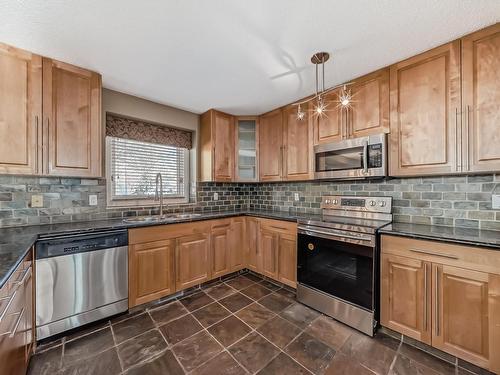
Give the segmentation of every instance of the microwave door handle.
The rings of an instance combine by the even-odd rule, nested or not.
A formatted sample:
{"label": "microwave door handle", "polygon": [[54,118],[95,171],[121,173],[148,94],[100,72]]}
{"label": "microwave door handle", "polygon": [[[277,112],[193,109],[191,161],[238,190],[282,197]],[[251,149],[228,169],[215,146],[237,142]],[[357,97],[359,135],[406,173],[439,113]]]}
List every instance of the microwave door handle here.
{"label": "microwave door handle", "polygon": [[368,141],[365,140],[363,143],[363,173],[366,174],[368,173]]}

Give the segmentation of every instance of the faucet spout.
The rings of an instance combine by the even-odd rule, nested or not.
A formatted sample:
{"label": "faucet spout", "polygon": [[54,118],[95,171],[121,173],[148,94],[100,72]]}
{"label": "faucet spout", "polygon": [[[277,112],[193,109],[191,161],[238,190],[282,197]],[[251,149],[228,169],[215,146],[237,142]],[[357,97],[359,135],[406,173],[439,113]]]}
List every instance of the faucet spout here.
{"label": "faucet spout", "polygon": [[156,184],[155,195],[155,201],[159,200],[160,205],[159,209],[159,213],[160,217],[164,217],[163,210],[163,189],[162,178],[161,173],[157,173],[156,177],[155,186]]}

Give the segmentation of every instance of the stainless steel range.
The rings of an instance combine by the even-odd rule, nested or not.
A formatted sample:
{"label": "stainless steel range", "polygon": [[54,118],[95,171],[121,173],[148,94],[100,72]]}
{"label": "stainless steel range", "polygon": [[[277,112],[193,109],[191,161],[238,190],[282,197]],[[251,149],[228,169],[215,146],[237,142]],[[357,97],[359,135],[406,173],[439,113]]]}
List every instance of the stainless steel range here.
{"label": "stainless steel range", "polygon": [[336,196],[324,196],[321,205],[323,213],[321,221],[299,220],[297,248],[298,259],[297,266],[297,300],[312,307],[373,337],[378,318],[379,282],[379,252],[376,233],[378,229],[392,222],[392,197]]}

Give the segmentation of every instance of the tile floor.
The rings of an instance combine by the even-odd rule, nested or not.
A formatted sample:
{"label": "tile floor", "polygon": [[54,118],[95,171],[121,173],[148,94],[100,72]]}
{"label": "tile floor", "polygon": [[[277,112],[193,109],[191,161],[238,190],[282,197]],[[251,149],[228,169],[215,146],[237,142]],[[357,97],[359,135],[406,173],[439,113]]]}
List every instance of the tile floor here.
{"label": "tile floor", "polygon": [[372,339],[295,301],[293,292],[249,273],[219,282],[188,296],[142,311],[124,315],[45,345],[31,360],[29,374],[106,374],[187,374],[309,374],[454,374],[471,375],[468,371],[436,358],[383,334],[379,334]]}

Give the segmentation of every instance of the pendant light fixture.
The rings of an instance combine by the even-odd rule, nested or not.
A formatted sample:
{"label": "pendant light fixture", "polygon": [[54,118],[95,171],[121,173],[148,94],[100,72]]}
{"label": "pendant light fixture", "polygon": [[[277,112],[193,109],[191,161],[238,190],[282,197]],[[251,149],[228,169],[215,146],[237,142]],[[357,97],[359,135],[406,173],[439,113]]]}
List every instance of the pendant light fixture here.
{"label": "pendant light fixture", "polygon": [[316,81],[316,90],[315,95],[304,100],[293,104],[297,106],[297,115],[296,113],[297,120],[301,121],[306,118],[306,114],[303,110],[301,105],[305,104],[312,101],[315,102],[313,111],[316,116],[323,116],[328,109],[328,104],[325,100],[326,94],[335,89],[342,87],[339,97],[337,108],[340,106],[341,110],[351,107],[352,101],[352,95],[350,90],[347,86],[352,84],[354,82],[351,82],[339,85],[326,89],[325,86],[325,62],[329,61],[330,55],[328,52],[317,52],[311,58],[311,62],[315,65]]}

